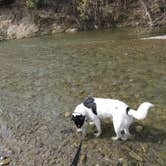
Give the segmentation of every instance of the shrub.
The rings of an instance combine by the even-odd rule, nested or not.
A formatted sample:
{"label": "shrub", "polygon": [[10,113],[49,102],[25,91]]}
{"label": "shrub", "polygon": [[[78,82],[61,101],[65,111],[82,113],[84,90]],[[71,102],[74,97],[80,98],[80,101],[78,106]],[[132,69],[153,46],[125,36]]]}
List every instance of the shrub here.
{"label": "shrub", "polygon": [[26,6],[30,8],[32,8],[36,6],[39,0],[26,0]]}

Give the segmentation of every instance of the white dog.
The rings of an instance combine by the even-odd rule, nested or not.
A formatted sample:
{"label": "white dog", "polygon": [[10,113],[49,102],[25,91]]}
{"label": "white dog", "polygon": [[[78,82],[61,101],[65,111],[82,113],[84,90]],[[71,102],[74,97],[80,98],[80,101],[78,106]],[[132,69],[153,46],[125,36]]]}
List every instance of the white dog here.
{"label": "white dog", "polygon": [[[96,137],[100,136],[102,132],[101,127],[101,119],[109,118],[112,119],[114,128],[116,135],[116,137],[112,137],[113,140],[121,139],[126,140],[129,136],[130,135],[129,131],[129,127],[133,121],[133,117],[134,118],[138,120],[142,120],[146,118],[148,111],[152,106],[153,108],[153,104],[146,102],[142,103],[136,111],[132,109],[130,109],[128,105],[121,101],[113,99],[97,98],[88,97],[83,103],[82,103],[76,106],[76,107],[72,115],[72,119],[75,123],[78,132],[83,132],[81,133],[86,134],[87,122],[87,120],[91,120],[95,125],[97,129],[98,132],[94,134]],[[120,133],[124,130],[124,134]]]}

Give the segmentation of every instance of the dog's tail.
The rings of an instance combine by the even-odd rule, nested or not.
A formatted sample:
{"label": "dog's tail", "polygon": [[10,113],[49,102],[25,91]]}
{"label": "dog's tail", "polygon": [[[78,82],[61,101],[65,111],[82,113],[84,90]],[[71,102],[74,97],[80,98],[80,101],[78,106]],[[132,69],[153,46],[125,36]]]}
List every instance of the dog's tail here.
{"label": "dog's tail", "polygon": [[133,117],[138,120],[141,120],[145,119],[148,113],[148,110],[151,108],[155,106],[153,104],[148,102],[145,102],[143,103],[138,107],[137,111],[132,109],[129,109],[128,114],[129,115]]}

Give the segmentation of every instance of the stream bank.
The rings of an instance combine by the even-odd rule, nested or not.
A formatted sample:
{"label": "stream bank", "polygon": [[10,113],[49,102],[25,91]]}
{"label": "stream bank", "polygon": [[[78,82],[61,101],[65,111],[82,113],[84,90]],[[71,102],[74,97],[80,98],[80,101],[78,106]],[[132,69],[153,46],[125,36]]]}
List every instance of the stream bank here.
{"label": "stream bank", "polygon": [[54,4],[54,6],[33,7],[28,7],[25,0],[15,1],[12,5],[0,6],[0,40],[7,39],[17,39],[37,36],[60,33],[61,32],[71,32],[84,31],[98,29],[105,29],[119,27],[134,27],[138,29],[138,33],[142,33],[152,31],[157,31],[166,26],[166,6],[165,1],[160,0],[146,1],[142,0],[120,1],[98,1],[96,0],[92,1],[88,0],[80,1],[62,1]]}

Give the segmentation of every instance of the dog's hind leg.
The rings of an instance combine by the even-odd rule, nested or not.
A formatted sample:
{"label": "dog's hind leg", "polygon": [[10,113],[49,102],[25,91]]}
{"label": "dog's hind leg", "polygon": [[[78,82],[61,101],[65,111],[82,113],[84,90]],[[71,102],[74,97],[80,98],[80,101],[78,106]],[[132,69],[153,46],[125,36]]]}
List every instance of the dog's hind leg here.
{"label": "dog's hind leg", "polygon": [[129,128],[127,127],[125,128],[124,129],[125,135],[130,136]]}
{"label": "dog's hind leg", "polygon": [[119,118],[113,118],[113,124],[116,135],[115,137],[112,137],[112,140],[117,140],[122,137],[121,132],[121,122]]}
{"label": "dog's hind leg", "polygon": [[130,134],[128,127],[125,127],[124,129],[124,133],[121,138],[123,140],[127,140],[129,138]]}
{"label": "dog's hind leg", "polygon": [[98,119],[98,118],[94,120],[94,122],[98,132],[94,134],[97,138],[98,137],[100,136],[102,132],[101,128],[101,124],[100,119]]}

